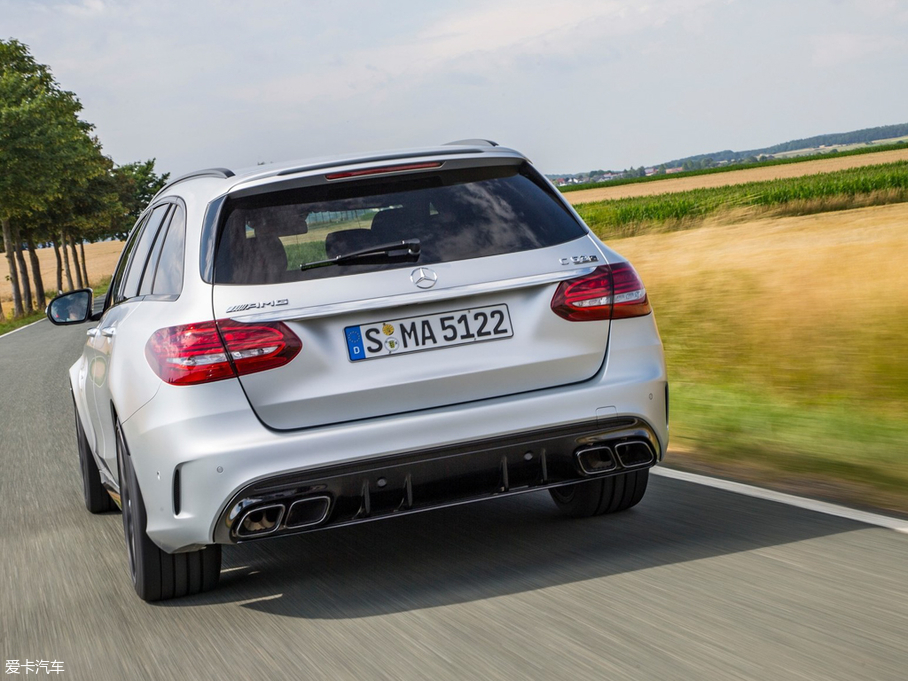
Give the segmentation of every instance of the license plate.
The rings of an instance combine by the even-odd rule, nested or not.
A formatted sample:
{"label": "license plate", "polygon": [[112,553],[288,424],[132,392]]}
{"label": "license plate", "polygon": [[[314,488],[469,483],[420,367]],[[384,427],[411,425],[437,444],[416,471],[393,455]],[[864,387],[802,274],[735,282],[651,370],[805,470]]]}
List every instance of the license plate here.
{"label": "license plate", "polygon": [[513,336],[507,305],[492,305],[437,314],[397,319],[347,327],[344,330],[350,361],[358,361],[454,346],[508,338]]}

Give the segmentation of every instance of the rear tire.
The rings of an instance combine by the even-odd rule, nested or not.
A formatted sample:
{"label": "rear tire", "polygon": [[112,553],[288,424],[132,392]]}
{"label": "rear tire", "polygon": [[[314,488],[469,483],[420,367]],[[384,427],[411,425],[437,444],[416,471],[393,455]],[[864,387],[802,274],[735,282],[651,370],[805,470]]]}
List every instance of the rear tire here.
{"label": "rear tire", "polygon": [[210,545],[201,550],[170,554],[159,548],[146,534],[147,518],[144,502],[119,424],[117,424],[117,452],[120,475],[120,493],[130,572],[135,589],[140,598],[149,602],[191,595],[212,589],[218,584],[221,562],[221,545]]}
{"label": "rear tire", "polygon": [[90,513],[97,514],[117,510],[116,504],[102,484],[99,471],[94,459],[77,410],[74,404],[76,433],[85,506]]}
{"label": "rear tire", "polygon": [[647,488],[649,469],[644,469],[613,476],[552,488],[549,491],[556,505],[564,515],[574,518],[582,518],[627,510],[641,501]]}

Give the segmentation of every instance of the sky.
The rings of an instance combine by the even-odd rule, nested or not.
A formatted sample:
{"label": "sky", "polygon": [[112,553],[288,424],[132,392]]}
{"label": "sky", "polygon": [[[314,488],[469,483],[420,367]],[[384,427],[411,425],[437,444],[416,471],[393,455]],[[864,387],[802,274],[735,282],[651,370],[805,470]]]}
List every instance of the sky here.
{"label": "sky", "polygon": [[50,67],[60,86],[76,93],[108,156],[118,165],[155,158],[158,172],[184,173],[207,167],[233,168],[326,155],[434,145],[463,138],[484,138],[521,150],[546,174],[635,167],[723,149],[746,150],[819,134],[908,122],[908,0],[290,0],[0,0],[0,38],[23,41],[37,61]]}

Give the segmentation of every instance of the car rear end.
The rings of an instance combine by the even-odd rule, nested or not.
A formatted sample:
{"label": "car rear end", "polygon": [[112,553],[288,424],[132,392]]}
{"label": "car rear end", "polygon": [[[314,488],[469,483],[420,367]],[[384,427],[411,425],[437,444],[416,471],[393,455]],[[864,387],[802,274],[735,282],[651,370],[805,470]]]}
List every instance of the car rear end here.
{"label": "car rear end", "polygon": [[[201,236],[200,276],[211,288],[212,320],[160,330],[149,342],[146,357],[164,385],[131,425],[160,453],[156,467],[174,471],[167,512],[149,519],[148,534],[168,551],[213,542],[230,543],[346,524],[647,469],[663,456],[667,442],[667,385],[661,345],[643,284],[630,265],[596,239],[551,185],[520,154],[500,147],[457,146],[347,161],[289,167],[238,181],[210,203]],[[155,426],[166,411],[179,427]]]}

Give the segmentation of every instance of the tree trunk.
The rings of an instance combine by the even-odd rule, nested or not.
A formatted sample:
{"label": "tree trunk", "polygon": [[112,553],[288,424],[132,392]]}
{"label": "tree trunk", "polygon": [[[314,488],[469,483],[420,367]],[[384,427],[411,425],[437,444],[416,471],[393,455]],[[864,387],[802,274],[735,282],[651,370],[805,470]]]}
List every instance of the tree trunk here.
{"label": "tree trunk", "polygon": [[72,291],[76,287],[74,287],[67,246],[67,240],[65,232],[61,232],[61,240],[67,284],[67,291]]}
{"label": "tree trunk", "polygon": [[69,244],[72,254],[72,258],[76,281],[78,288],[84,288],[85,284],[82,279],[82,273],[75,241],[71,235],[69,238]]}
{"label": "tree trunk", "polygon": [[3,311],[2,302],[1,300],[0,303],[0,323],[6,321],[5,315]]}
{"label": "tree trunk", "polygon": [[45,309],[47,304],[43,279],[40,268],[40,264],[33,239],[29,232],[26,236],[26,242],[28,247],[30,260],[35,286],[35,301],[37,309],[41,310]]}
{"label": "tree trunk", "polygon": [[14,312],[13,310],[13,318],[22,317],[24,313],[19,285],[18,271],[16,265],[16,261],[12,246],[12,239],[9,218],[1,218],[0,223],[2,227],[3,241],[9,268],[9,274],[12,291]]}
{"label": "tree trunk", "polygon": [[87,270],[85,254],[84,245],[84,240],[80,240],[79,248],[80,252],[82,271],[85,288],[90,286]]}
{"label": "tree trunk", "polygon": [[12,227],[13,246],[20,275],[20,279],[24,311],[28,315],[32,314],[34,311],[31,287],[28,270],[22,253],[21,242],[21,234],[17,224]]}
{"label": "tree trunk", "polygon": [[55,254],[56,262],[56,291],[57,295],[61,295],[63,291],[62,278],[62,260],[60,252],[60,248],[55,235],[52,239],[52,243]]}

